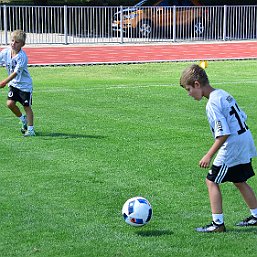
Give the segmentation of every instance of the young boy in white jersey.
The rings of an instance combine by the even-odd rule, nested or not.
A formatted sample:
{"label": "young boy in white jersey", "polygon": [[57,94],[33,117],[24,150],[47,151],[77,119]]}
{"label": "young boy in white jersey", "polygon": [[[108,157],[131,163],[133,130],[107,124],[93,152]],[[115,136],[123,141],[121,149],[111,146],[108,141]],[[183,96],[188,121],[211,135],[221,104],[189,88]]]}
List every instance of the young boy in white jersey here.
{"label": "young boy in white jersey", "polygon": [[222,197],[219,184],[225,182],[233,182],[240,192],[243,198],[250,210],[251,216],[236,224],[238,226],[257,226],[257,202],[255,194],[251,187],[246,182],[249,178],[255,175],[252,166],[251,161],[257,154],[253,139],[250,131],[245,122],[247,117],[245,113],[241,110],[233,97],[223,90],[213,88],[209,83],[208,77],[204,69],[197,65],[193,64],[183,71],[180,80],[180,85],[187,90],[188,95],[199,101],[204,97],[208,99],[206,107],[206,112],[209,124],[214,137],[214,143],[198,163],[201,168],[208,168],[215,154],[217,154],[213,161],[211,168],[206,178],[206,182],[208,190],[212,214],[212,223],[203,227],[195,228],[199,232],[225,232],[226,230],[224,223],[222,204]]}
{"label": "young boy in white jersey", "polygon": [[[33,89],[32,80],[27,68],[28,60],[26,53],[21,49],[25,44],[26,39],[26,35],[24,31],[20,30],[17,30],[11,33],[11,43],[10,48],[5,49],[0,52],[0,64],[5,65],[9,76],[0,82],[0,88],[5,87],[8,83],[9,91],[7,101],[7,105],[10,110],[19,118],[22,124],[21,132],[26,136],[35,136],[35,133],[33,123],[33,112],[31,107],[32,103],[32,91]],[[18,102],[23,105],[26,115],[22,114],[19,107],[15,104]]]}

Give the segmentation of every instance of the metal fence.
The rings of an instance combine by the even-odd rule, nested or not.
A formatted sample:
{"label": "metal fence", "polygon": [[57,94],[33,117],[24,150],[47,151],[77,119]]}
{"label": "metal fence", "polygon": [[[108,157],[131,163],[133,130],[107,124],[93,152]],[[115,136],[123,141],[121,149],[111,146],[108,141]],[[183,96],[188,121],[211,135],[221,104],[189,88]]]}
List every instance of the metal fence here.
{"label": "metal fence", "polygon": [[0,44],[4,45],[8,44],[11,31],[17,29],[21,29],[27,32],[27,40],[26,44],[72,44],[109,43],[164,42],[199,41],[242,40],[257,40],[257,6],[217,6],[183,7],[174,6],[166,7],[92,7],[70,6],[16,6],[0,5]]}

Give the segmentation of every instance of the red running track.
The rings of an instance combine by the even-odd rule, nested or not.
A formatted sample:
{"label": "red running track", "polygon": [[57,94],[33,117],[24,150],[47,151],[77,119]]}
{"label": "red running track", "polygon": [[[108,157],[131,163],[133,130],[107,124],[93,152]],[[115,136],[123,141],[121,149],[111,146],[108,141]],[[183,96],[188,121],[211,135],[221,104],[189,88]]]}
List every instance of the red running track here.
{"label": "red running track", "polygon": [[69,64],[76,65],[104,64],[123,63],[159,62],[174,61],[214,60],[241,59],[257,59],[257,41],[246,41],[244,42],[200,43],[184,44],[148,45],[124,45],[84,46],[45,46],[41,47],[37,46],[33,47],[26,45],[24,49],[29,57],[29,65],[65,65]]}

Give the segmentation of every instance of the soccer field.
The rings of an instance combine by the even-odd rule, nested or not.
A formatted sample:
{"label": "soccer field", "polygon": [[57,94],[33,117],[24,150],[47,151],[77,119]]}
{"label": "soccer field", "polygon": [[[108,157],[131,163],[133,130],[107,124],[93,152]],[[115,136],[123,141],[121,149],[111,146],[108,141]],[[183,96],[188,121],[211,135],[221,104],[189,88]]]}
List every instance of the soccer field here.
{"label": "soccer field", "polygon": [[[194,228],[211,222],[211,216],[205,178],[207,171],[198,167],[199,161],[212,144],[213,140],[205,114],[206,99],[198,102],[187,96],[187,92],[178,85],[181,71],[191,63],[168,63],[66,67],[34,67],[29,69],[34,81],[33,107],[35,118],[36,137],[30,138],[21,137],[19,120],[5,107],[7,88],[0,90],[1,125],[0,158],[1,171],[0,188],[0,256],[7,257],[123,257],[127,256],[140,257],[217,257],[255,257],[257,252],[257,228],[238,228],[233,225],[250,214],[236,188],[231,184],[227,183],[222,186],[225,219],[227,233],[203,234],[194,232]],[[241,107],[248,115],[248,123],[257,144],[257,71],[257,61],[222,61],[210,62],[207,71],[212,86],[224,89],[233,95]],[[124,222],[121,213],[122,206],[126,200],[137,195],[145,197],[149,200],[153,208],[153,217],[149,224],[139,228],[131,227]],[[253,177],[248,181],[257,193],[257,178]],[[3,67],[0,71],[1,79],[7,76]],[[257,159],[252,162],[257,173]]]}

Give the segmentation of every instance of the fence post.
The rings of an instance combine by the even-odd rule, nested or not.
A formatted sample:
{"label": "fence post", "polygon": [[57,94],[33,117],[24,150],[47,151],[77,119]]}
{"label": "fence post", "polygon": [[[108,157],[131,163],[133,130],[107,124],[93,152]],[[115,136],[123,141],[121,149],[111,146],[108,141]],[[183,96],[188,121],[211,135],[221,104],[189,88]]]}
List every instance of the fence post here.
{"label": "fence post", "polygon": [[7,45],[8,43],[8,33],[7,18],[7,9],[6,5],[3,6],[4,10],[3,8],[4,12],[4,44]]}
{"label": "fence post", "polygon": [[173,42],[177,41],[176,40],[176,7],[174,4],[173,9]]}
{"label": "fence post", "polygon": [[223,41],[226,41],[226,35],[227,21],[227,5],[224,5],[224,10],[223,25]]}
{"label": "fence post", "polygon": [[67,28],[68,25],[67,22],[68,24],[67,19],[67,5],[64,5],[64,42],[65,40],[64,44],[67,45],[68,43],[68,37],[67,33],[68,29]]}
{"label": "fence post", "polygon": [[120,42],[121,44],[124,43],[123,40],[123,6],[120,6]]}

